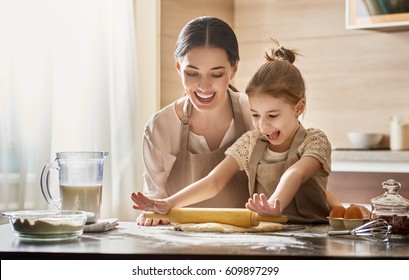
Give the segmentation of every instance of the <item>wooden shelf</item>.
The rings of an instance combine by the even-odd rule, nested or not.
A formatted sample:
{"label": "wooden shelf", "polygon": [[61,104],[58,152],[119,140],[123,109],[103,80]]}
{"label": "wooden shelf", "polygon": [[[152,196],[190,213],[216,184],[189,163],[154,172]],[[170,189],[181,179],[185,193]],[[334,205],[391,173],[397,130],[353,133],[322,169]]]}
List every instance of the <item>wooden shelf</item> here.
{"label": "wooden shelf", "polygon": [[[409,30],[409,6],[402,10],[405,12],[390,12],[385,10],[383,11],[373,11],[377,9],[376,4],[378,0],[345,0],[346,14],[346,29],[365,29],[383,31],[396,31]],[[374,8],[373,7],[371,12],[369,7],[371,4]],[[386,2],[390,0],[381,0]],[[404,5],[408,5],[407,3]]]}

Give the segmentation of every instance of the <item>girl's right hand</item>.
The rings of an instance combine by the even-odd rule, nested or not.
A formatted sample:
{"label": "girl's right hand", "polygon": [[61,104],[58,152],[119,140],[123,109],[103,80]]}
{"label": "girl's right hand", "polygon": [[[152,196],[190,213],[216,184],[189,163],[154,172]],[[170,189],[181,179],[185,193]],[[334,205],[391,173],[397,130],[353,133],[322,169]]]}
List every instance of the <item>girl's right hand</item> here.
{"label": "girl's right hand", "polygon": [[259,194],[255,193],[248,201],[245,206],[249,210],[255,212],[261,216],[281,216],[282,212],[280,206],[280,201],[277,197],[271,205],[264,193]]}

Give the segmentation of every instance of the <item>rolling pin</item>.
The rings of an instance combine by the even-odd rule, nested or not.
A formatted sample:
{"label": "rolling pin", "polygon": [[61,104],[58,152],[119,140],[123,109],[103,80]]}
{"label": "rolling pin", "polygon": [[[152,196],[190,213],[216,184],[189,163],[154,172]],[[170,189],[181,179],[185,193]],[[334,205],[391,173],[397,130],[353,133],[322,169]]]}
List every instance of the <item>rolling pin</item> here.
{"label": "rolling pin", "polygon": [[153,219],[168,219],[173,224],[200,223],[208,223],[210,222],[226,224],[242,227],[254,227],[259,225],[261,221],[266,222],[284,223],[288,220],[286,216],[272,217],[274,216],[260,216],[256,213],[243,208],[173,208],[166,214],[161,214],[153,212],[145,212],[143,217]]}

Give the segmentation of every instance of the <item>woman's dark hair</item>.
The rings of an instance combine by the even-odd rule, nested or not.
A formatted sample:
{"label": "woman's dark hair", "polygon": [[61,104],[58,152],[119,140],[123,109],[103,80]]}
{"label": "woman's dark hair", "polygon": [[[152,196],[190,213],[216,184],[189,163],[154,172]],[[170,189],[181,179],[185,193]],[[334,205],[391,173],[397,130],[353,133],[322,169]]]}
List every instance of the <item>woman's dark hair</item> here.
{"label": "woman's dark hair", "polygon": [[224,49],[228,56],[229,61],[232,66],[239,60],[239,53],[238,42],[235,34],[231,27],[227,23],[220,19],[208,16],[205,16],[196,18],[187,23],[181,31],[176,44],[175,58],[180,58],[186,55],[189,50],[195,47],[204,47],[209,46]]}
{"label": "woman's dark hair", "polygon": [[[239,60],[239,51],[238,42],[235,34],[231,27],[225,22],[219,18],[208,16],[202,16],[194,19],[187,23],[181,31],[178,37],[176,45],[175,56],[176,59],[180,59],[184,57],[190,49],[197,47],[212,47],[224,49],[226,52],[231,66],[234,66]],[[230,88],[237,91],[233,86],[229,85]]]}

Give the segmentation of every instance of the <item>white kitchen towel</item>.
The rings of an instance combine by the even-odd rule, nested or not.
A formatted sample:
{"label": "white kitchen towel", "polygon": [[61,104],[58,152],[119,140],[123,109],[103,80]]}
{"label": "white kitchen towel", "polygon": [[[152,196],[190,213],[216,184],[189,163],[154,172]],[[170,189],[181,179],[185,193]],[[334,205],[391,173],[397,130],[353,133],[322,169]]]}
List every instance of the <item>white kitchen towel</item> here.
{"label": "white kitchen towel", "polygon": [[91,224],[86,224],[84,228],[84,232],[103,232],[111,230],[117,227],[118,225],[118,219],[116,218],[112,218],[108,219],[103,219],[99,220],[95,223]]}

